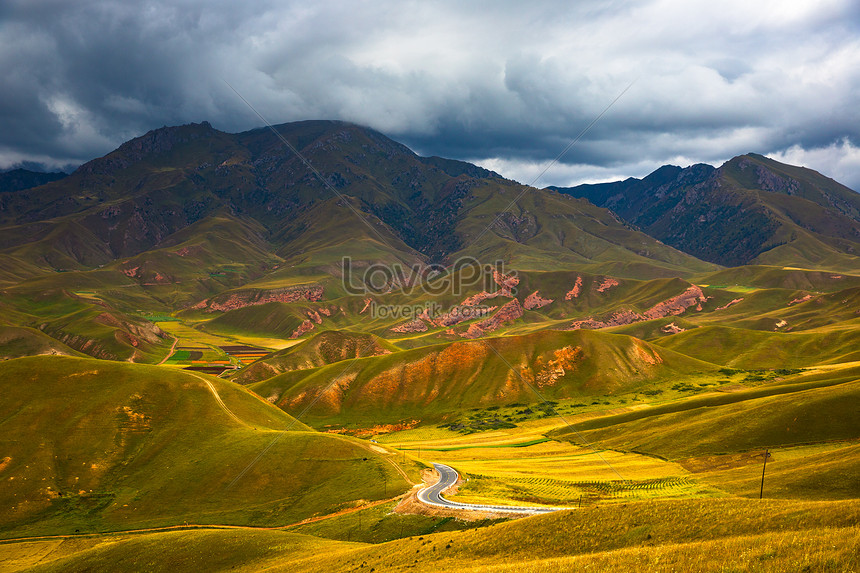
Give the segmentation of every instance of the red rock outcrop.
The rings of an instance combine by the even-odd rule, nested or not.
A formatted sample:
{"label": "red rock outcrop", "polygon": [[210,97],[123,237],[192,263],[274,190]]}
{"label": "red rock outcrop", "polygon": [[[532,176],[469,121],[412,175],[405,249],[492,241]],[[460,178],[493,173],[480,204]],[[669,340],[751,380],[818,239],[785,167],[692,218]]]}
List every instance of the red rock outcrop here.
{"label": "red rock outcrop", "polygon": [[805,302],[812,299],[814,295],[810,294],[807,294],[802,297],[797,298],[793,300],[788,303],[789,306],[800,303]]}
{"label": "red rock outcrop", "polygon": [[575,321],[569,325],[568,329],[572,330],[583,329],[599,329],[630,324],[645,320],[645,317],[641,314],[629,309],[621,309],[614,312],[605,320],[598,320],[592,317]]}
{"label": "red rock outcrop", "polygon": [[602,293],[610,289],[611,288],[620,284],[617,280],[611,277],[604,277],[603,281],[596,287],[597,292]]}
{"label": "red rock outcrop", "polygon": [[578,361],[583,357],[583,350],[579,347],[566,346],[553,351],[552,358],[545,360],[542,355],[537,358],[532,367],[526,366],[520,369],[520,373],[523,379],[541,388],[554,385],[556,381],[570,371],[574,370]]}
{"label": "red rock outcrop", "polygon": [[579,297],[582,288],[583,280],[581,276],[577,276],[574,286],[571,290],[567,292],[564,298],[565,302]]}
{"label": "red rock outcrop", "polygon": [[450,327],[465,321],[483,317],[497,308],[496,306],[489,307],[481,306],[471,306],[461,305],[454,308],[433,321],[435,325],[443,327]]}
{"label": "red rock outcrop", "polygon": [[315,327],[314,323],[310,320],[304,320],[301,324],[296,330],[294,330],[290,337],[291,339],[295,339],[314,329]]}
{"label": "red rock outcrop", "polygon": [[182,247],[174,253],[180,256],[185,257],[191,255],[197,255],[203,252],[202,246],[198,245],[188,246]]}
{"label": "red rock outcrop", "polygon": [[139,273],[140,266],[135,266],[137,267],[132,267],[124,269],[122,269],[123,274],[131,278],[136,278],[138,275],[138,271]]}
{"label": "red rock outcrop", "polygon": [[493,276],[494,280],[498,285],[504,289],[510,289],[518,285],[519,281],[519,277],[515,274],[506,275],[502,273],[497,270],[493,270]]}
{"label": "red rock outcrop", "polygon": [[423,332],[428,330],[427,324],[420,318],[416,318],[416,319],[389,329],[396,333],[404,333]]}
{"label": "red rock outcrop", "polygon": [[699,286],[691,285],[683,293],[659,303],[644,313],[645,317],[649,319],[661,318],[672,315],[677,315],[681,314],[691,307],[697,305],[697,310],[701,310],[701,304],[708,300]]}
{"label": "red rock outcrop", "polygon": [[477,338],[482,336],[486,333],[496,330],[505,324],[522,317],[523,313],[523,307],[516,298],[501,307],[493,316],[474,324],[470,325],[468,330],[460,336],[468,338]]}
{"label": "red rock outcrop", "polygon": [[540,297],[537,290],[536,290],[527,297],[522,305],[526,308],[524,309],[530,310],[543,307],[553,302],[553,299],[547,299]]}
{"label": "red rock outcrop", "polygon": [[319,285],[309,285],[267,290],[244,290],[220,295],[200,302],[191,308],[202,309],[208,312],[222,311],[224,312],[241,308],[265,304],[271,302],[282,302],[287,303],[301,301],[315,302],[321,299],[323,295],[323,287]]}
{"label": "red rock outcrop", "polygon": [[483,301],[500,296],[511,296],[507,291],[503,292],[501,290],[491,293],[484,291],[466,298],[461,304],[461,306],[476,306],[482,303]]}
{"label": "red rock outcrop", "polygon": [[604,320],[599,320],[592,317],[575,321],[569,325],[568,329],[597,329],[630,324],[641,321],[667,317],[681,314],[695,305],[697,310],[701,310],[701,304],[707,301],[707,298],[698,286],[692,285],[682,293],[656,304],[648,310],[641,314],[629,309],[617,310]]}
{"label": "red rock outcrop", "polygon": [[726,304],[716,308],[715,311],[723,310],[728,308],[744,300],[744,298],[736,298],[738,299],[734,299]]}

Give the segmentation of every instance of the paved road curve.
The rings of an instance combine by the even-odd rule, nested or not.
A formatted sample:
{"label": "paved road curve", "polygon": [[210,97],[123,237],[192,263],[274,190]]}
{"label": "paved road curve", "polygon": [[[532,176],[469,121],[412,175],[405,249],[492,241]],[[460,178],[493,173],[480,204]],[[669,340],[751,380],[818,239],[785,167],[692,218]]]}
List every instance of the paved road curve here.
{"label": "paved road curve", "polygon": [[510,513],[524,513],[528,514],[545,513],[572,508],[554,508],[519,506],[498,506],[467,504],[450,501],[442,497],[441,493],[459,480],[459,474],[451,467],[443,464],[434,463],[433,466],[440,475],[440,479],[435,485],[422,489],[418,494],[419,501],[428,505],[453,509],[476,511],[496,511]]}

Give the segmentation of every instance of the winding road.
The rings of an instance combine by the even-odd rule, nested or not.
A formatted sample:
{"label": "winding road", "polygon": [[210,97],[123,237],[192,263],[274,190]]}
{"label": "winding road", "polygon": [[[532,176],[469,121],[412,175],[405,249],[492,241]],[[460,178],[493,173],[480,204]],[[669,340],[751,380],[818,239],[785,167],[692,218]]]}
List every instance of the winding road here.
{"label": "winding road", "polygon": [[241,425],[249,426],[248,424],[236,416],[225,404],[213,384],[208,380],[199,375],[192,372],[187,373],[200,380],[206,384],[213,395],[216,401],[222,410],[235,421]]}
{"label": "winding road", "polygon": [[434,468],[440,475],[439,481],[435,484],[419,491],[417,496],[420,502],[428,505],[452,509],[472,511],[491,511],[509,513],[523,513],[527,514],[546,513],[573,508],[564,507],[556,508],[521,506],[497,506],[459,503],[448,500],[441,496],[442,492],[455,484],[459,478],[458,472],[445,464],[433,463]]}

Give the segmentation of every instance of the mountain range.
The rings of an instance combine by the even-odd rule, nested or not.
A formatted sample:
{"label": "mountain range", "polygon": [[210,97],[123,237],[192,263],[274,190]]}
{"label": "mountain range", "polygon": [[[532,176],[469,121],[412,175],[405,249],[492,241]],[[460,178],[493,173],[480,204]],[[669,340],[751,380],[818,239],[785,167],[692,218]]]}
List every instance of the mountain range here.
{"label": "mountain range", "polygon": [[[206,122],[154,130],[54,181],[0,193],[0,282],[7,333],[7,356],[49,351],[149,362],[171,338],[145,316],[177,314],[200,321],[197,328],[221,333],[254,332],[262,336],[304,336],[324,321],[335,328],[360,328],[388,338],[392,331],[422,333],[415,345],[448,342],[470,328],[469,337],[510,329],[558,328],[563,321],[579,316],[586,327],[616,326],[647,319],[650,306],[682,295],[692,279],[719,271],[722,265],[759,264],[849,275],[857,270],[860,223],[860,195],[811,170],[784,165],[755,154],[740,156],[721,166],[662,167],[644,179],[560,189],[532,189],[466,162],[423,156],[371,129],[337,121],[305,121],[235,134],[220,132]],[[356,295],[347,285],[364,285],[367,269],[382,264],[405,272],[373,292],[375,302],[423,304],[441,302],[446,317],[405,321],[379,319],[369,324],[362,315],[370,298]],[[453,283],[464,278],[456,263],[465,260],[492,266],[496,275],[461,293],[442,291],[431,297],[415,288],[423,271],[448,265]],[[450,317],[450,309],[461,303],[479,304],[489,300],[503,317]],[[518,273],[519,288],[533,298],[505,293],[504,269]],[[649,294],[625,299],[627,290]],[[663,279],[683,279],[673,288]],[[28,175],[29,185],[43,181]],[[282,138],[302,155],[292,153]]]}
{"label": "mountain range", "polygon": [[750,264],[792,265],[807,268],[856,269],[856,256],[860,247],[860,194],[812,170],[783,164],[757,154],[735,157],[718,168],[703,164],[686,167],[664,166],[640,180],[633,178],[618,182],[556,189],[560,192],[587,199],[596,205],[610,209],[631,224],[663,242],[701,259],[727,266]]}

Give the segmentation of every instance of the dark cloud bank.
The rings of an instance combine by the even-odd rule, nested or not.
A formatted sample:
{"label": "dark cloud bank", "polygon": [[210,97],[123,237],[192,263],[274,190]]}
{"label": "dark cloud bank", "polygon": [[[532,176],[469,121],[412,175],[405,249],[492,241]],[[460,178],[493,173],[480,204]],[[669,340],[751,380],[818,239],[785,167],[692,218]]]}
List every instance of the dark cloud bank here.
{"label": "dark cloud bank", "polygon": [[811,2],[549,2],[535,7],[516,2],[476,2],[464,7],[454,2],[258,2],[251,4],[194,1],[110,2],[20,0],[0,4],[0,67],[4,74],[0,96],[0,168],[29,161],[52,167],[76,164],[108,152],[122,142],[155,127],[207,120],[226,132],[256,128],[261,122],[225,84],[226,79],[272,123],[312,118],[344,119],[373,127],[421,152],[475,161],[520,181],[532,182],[546,164],[632,81],[634,85],[538,185],[569,184],[644,175],[662,164],[719,163],[735,155],[752,151],[816,169],[860,190],[860,8],[854,0]]}

